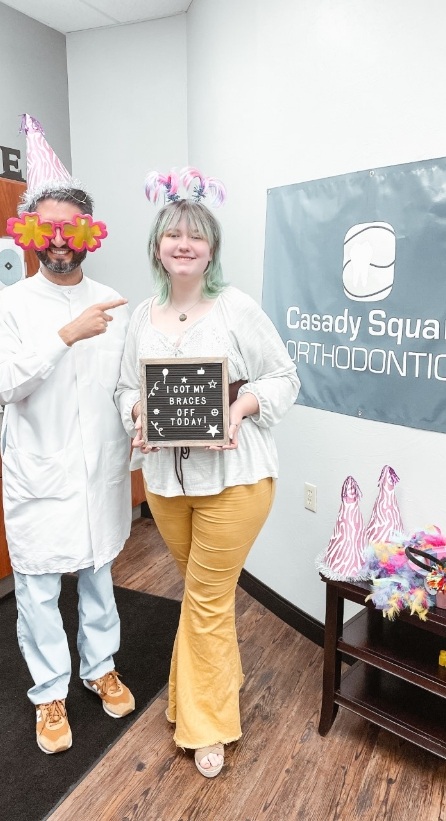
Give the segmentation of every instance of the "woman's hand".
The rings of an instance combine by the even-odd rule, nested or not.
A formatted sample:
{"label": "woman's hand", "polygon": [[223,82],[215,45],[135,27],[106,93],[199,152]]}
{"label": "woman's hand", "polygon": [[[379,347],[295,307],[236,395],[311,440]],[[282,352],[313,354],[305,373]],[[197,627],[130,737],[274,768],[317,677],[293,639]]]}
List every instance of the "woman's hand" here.
{"label": "woman's hand", "polygon": [[228,432],[230,443],[223,445],[210,445],[205,449],[214,450],[225,450],[236,449],[238,446],[238,435],[241,424],[241,420],[238,422],[234,421],[230,422]]}
{"label": "woman's hand", "polygon": [[142,418],[140,413],[136,418],[135,423],[135,428],[137,432],[135,436],[132,441],[132,448],[139,448],[142,453],[146,454],[152,452],[157,452],[161,449],[159,447],[153,446],[146,444],[142,436]]}
{"label": "woman's hand", "polygon": [[236,449],[238,446],[238,435],[242,421],[243,420],[230,422],[228,432],[230,443],[222,446],[222,450],[229,449]]}
{"label": "woman's hand", "polygon": [[254,394],[249,392],[245,392],[230,405],[229,412],[229,427],[228,432],[230,443],[223,445],[209,445],[206,449],[213,450],[230,450],[238,448],[238,437],[243,418],[257,413],[259,409],[258,401]]}

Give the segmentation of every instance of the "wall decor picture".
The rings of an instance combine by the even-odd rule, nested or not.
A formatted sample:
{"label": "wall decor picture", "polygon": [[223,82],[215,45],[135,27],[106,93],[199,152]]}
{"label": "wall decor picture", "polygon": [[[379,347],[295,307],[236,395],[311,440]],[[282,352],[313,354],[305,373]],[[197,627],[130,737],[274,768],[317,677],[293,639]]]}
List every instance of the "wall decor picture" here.
{"label": "wall decor picture", "polygon": [[25,278],[25,261],[24,252],[20,247],[16,246],[12,239],[4,237],[0,237],[0,290],[24,278]]}

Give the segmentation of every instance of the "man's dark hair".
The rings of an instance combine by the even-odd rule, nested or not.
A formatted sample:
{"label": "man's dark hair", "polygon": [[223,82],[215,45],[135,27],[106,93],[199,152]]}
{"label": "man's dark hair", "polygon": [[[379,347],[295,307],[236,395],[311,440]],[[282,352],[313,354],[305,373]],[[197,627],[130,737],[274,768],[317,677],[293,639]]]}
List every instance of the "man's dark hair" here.
{"label": "man's dark hair", "polygon": [[38,204],[42,201],[49,199],[60,202],[68,202],[78,207],[80,213],[92,215],[94,203],[91,196],[81,188],[60,184],[56,187],[53,183],[46,186],[42,186],[37,190],[24,193],[22,200],[18,207],[18,214],[25,212],[35,212]]}

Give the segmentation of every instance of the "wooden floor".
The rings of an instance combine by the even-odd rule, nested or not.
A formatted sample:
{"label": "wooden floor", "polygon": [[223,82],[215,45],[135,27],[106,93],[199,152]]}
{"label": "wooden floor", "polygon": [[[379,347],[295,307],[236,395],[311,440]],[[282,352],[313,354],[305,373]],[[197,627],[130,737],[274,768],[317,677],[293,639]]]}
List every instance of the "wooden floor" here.
{"label": "wooden floor", "polygon": [[[51,816],[51,821],[258,821],[350,821],[446,821],[445,762],[341,709],[329,734],[323,739],[317,733],[321,694],[322,650],[278,619],[242,590],[237,591],[237,626],[246,681],[241,693],[243,738],[227,748],[225,769],[217,779],[205,779],[198,773],[190,756],[175,748],[171,728],[165,720],[166,692],[162,693]],[[173,598],[181,599],[181,580],[151,519],[135,520],[132,535],[114,567],[114,579],[118,585]]]}

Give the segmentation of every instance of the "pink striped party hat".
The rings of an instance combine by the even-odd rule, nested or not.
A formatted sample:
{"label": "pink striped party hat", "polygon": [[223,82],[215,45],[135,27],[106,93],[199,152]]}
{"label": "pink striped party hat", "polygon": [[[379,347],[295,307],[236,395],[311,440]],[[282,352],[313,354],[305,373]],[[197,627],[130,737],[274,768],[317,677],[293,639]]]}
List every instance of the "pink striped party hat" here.
{"label": "pink striped party hat", "polygon": [[56,188],[73,183],[72,177],[45,139],[44,131],[39,121],[28,114],[23,114],[19,133],[25,133],[26,137],[27,165],[27,192],[36,192],[40,189]]}
{"label": "pink striped party hat", "polygon": [[352,476],[348,476],[343,483],[341,494],[341,504],[332,536],[324,553],[320,554],[316,560],[316,567],[326,577],[335,580],[352,580],[361,578],[360,570],[364,562],[364,554],[366,545],[365,528],[359,502],[362,494],[356,481]]}
{"label": "pink striped party hat", "polygon": [[378,484],[379,490],[366,531],[366,539],[367,543],[380,542],[388,541],[394,535],[400,533],[404,533],[404,528],[395,494],[395,487],[399,480],[399,478],[391,466],[385,465],[382,469]]}

